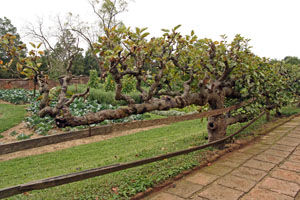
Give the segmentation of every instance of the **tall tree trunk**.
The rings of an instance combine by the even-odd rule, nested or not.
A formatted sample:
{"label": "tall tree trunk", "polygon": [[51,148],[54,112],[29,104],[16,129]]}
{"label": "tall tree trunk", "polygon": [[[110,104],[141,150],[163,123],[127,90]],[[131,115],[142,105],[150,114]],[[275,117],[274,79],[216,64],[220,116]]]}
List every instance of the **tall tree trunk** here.
{"label": "tall tree trunk", "polygon": [[267,122],[270,122],[271,120],[270,110],[271,110],[270,100],[268,96],[266,98],[266,118]]}
{"label": "tall tree trunk", "polygon": [[[208,118],[207,131],[208,129],[208,138],[209,142],[212,142],[221,139],[226,136],[226,131],[227,127],[226,118],[224,114],[220,115],[219,115],[211,117]],[[220,149],[224,148],[224,142],[223,144],[218,144],[214,146]]]}

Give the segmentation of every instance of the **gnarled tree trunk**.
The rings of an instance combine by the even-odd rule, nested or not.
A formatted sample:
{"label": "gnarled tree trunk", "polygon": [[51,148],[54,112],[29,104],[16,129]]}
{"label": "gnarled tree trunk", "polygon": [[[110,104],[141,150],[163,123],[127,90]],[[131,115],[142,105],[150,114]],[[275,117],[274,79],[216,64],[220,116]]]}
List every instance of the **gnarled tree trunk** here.
{"label": "gnarled tree trunk", "polygon": [[[227,123],[225,114],[220,114],[222,115],[213,116],[208,118],[207,128],[208,132],[208,138],[209,142],[215,141],[223,138],[226,134]],[[211,109],[214,110],[224,108],[225,98],[225,92],[221,89],[215,88],[209,96],[208,102]],[[224,147],[224,144],[218,144],[214,146],[221,149]]]}

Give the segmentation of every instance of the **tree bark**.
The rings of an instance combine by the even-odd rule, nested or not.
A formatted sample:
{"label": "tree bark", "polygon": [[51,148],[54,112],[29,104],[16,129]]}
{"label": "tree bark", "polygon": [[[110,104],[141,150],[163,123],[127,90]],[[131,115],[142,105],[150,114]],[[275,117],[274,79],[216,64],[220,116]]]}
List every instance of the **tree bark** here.
{"label": "tree bark", "polygon": [[56,120],[56,124],[58,127],[75,126],[93,124],[99,123],[105,120],[121,119],[122,118],[127,117],[134,114],[141,114],[152,111],[157,110],[168,110],[172,108],[182,108],[192,104],[199,105],[205,105],[207,102],[207,97],[202,94],[195,93],[187,97],[177,97],[173,98],[169,97],[164,99],[152,99],[151,101],[140,104],[132,104],[127,107],[114,110],[105,110],[94,113],[89,113],[83,116],[73,116],[69,114],[66,110],[62,112],[63,116],[57,116]]}
{"label": "tree bark", "polygon": [[[225,113],[220,115],[214,116],[208,118],[207,128],[208,132],[208,141],[211,142],[221,139],[226,135],[226,130],[227,126]],[[208,100],[209,105],[212,110],[224,108],[225,98],[225,92],[222,88],[215,86],[212,90]],[[215,145],[213,146],[222,150],[224,147],[224,143]]]}

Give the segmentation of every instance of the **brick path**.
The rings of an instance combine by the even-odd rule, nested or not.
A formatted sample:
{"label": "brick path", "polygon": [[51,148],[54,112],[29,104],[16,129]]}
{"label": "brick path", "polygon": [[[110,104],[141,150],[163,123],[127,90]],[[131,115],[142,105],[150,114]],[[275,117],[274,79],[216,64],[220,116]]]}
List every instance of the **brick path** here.
{"label": "brick path", "polygon": [[189,199],[196,200],[234,200],[238,199],[245,200],[289,200],[296,199],[300,200],[300,117],[297,117],[292,120],[277,128],[268,134],[264,136],[257,142],[237,151],[227,154],[212,164],[197,171],[172,184],[166,188],[146,198],[148,200],[185,200]]}

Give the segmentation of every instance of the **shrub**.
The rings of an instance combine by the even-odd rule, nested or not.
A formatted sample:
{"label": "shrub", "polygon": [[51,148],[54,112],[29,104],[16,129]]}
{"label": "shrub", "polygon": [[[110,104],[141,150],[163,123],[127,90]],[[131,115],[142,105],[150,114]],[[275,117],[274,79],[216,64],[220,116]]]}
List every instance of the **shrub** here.
{"label": "shrub", "polygon": [[[96,100],[98,103],[103,104],[110,104],[115,106],[118,105],[126,105],[126,103],[125,101],[121,101],[115,100],[115,95],[114,91],[106,91],[105,89],[105,85],[103,88],[100,84],[100,87],[96,89],[94,88],[91,89],[89,94],[88,99],[92,101]],[[81,93],[85,91],[87,86],[85,85],[78,85],[77,88],[77,92],[75,92],[76,90],[74,85],[71,85],[67,90],[73,93]],[[135,101],[139,103],[140,101],[140,96],[138,92],[134,90],[135,91],[130,92],[128,95],[132,97]]]}
{"label": "shrub", "polygon": [[113,75],[109,74],[108,75],[105,80],[104,87],[106,92],[113,91],[115,91],[115,81],[112,76]]}
{"label": "shrub", "polygon": [[95,70],[90,70],[89,73],[89,79],[88,86],[91,88],[99,88],[100,85],[100,81],[98,76],[98,72]]}
{"label": "shrub", "polygon": [[135,90],[136,84],[136,79],[130,76],[126,75],[122,80],[122,87],[123,85],[122,92],[123,92],[127,94],[133,92]]}

